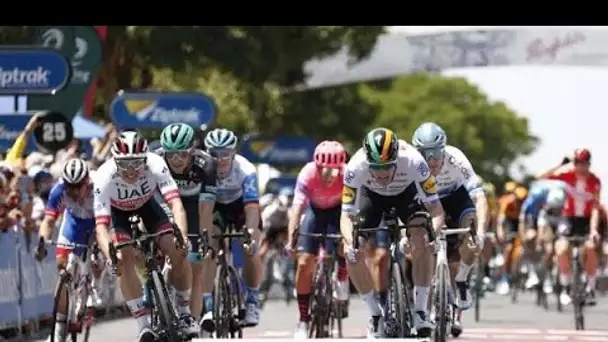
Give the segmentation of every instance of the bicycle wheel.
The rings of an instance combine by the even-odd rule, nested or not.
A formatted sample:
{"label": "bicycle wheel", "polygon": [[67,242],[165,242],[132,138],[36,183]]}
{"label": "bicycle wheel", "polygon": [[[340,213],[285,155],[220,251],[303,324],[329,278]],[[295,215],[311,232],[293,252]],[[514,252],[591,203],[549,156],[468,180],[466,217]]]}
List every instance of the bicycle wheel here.
{"label": "bicycle wheel", "polygon": [[[55,333],[56,319],[58,310],[60,294],[63,289],[67,292],[66,305],[69,309],[70,303],[70,295],[69,287],[71,283],[70,276],[66,273],[62,273],[59,278],[59,281],[55,290],[54,297],[54,302],[52,316],[52,324],[50,334],[50,342],[55,342]],[[69,328],[69,316],[65,321],[67,331]]]}
{"label": "bicycle wheel", "polygon": [[311,305],[311,322],[309,330],[309,338],[326,338],[325,333],[327,326],[327,322],[326,318],[328,309],[328,303],[325,302],[326,284],[326,280],[324,274],[324,266],[322,264],[318,266],[313,279],[313,293]]}
{"label": "bicycle wheel", "polygon": [[448,323],[450,316],[448,298],[449,287],[450,285],[449,272],[447,264],[440,264],[437,268],[437,280],[435,290],[435,316],[436,328],[435,328],[433,341],[438,342],[445,342],[448,334]]}
{"label": "bicycle wheel", "polygon": [[260,287],[260,309],[264,308],[264,305],[268,299],[268,296],[274,282],[273,268],[275,261],[275,251],[269,251],[264,263],[264,278]]}
{"label": "bicycle wheel", "polygon": [[406,337],[410,331],[410,325],[409,314],[411,314],[408,304],[408,296],[406,296],[406,289],[403,282],[403,278],[399,262],[393,261],[390,282],[389,281],[390,292],[389,307],[391,308],[393,317],[398,325],[398,329],[397,336],[393,337]]}
{"label": "bicycle wheel", "polygon": [[573,257],[572,266],[573,281],[572,284],[572,301],[574,309],[575,329],[578,330],[584,330],[584,311],[585,292],[584,285],[581,278],[582,276],[582,268],[578,260],[578,256]]}
{"label": "bicycle wheel", "polygon": [[245,317],[245,307],[241,292],[241,286],[240,279],[235,268],[228,265],[227,270],[231,290],[230,303],[230,332],[231,338],[236,338],[243,339],[243,324]]}
{"label": "bicycle wheel", "polygon": [[178,331],[176,321],[176,316],[173,310],[173,306],[169,299],[167,287],[162,276],[155,270],[151,272],[151,278],[153,285],[153,294],[155,302],[155,310],[158,310],[158,320],[161,326],[162,333],[161,335],[169,342],[177,341],[181,340]]}
{"label": "bicycle wheel", "polygon": [[82,304],[80,308],[81,312],[75,312],[74,315],[77,318],[78,331],[71,332],[71,342],[77,342],[79,333],[83,333],[83,342],[88,342],[89,336],[90,336],[91,320],[92,315],[90,315],[89,310],[86,305],[90,292],[89,288],[85,287],[81,292],[79,300]]}

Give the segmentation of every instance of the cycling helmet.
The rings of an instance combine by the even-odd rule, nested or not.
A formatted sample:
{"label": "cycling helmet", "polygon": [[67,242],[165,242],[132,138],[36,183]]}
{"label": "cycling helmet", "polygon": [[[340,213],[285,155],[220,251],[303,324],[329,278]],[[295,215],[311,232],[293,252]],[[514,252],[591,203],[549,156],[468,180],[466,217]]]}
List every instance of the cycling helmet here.
{"label": "cycling helmet", "polygon": [[337,168],[341,168],[346,161],[346,154],[345,150],[343,146],[340,142],[334,141],[323,141],[315,147],[314,155],[314,159],[315,163],[318,167]]}
{"label": "cycling helmet", "polygon": [[238,138],[236,136],[232,131],[224,129],[215,129],[209,132],[208,132],[205,138],[204,142],[206,149],[216,148],[220,148],[235,149],[238,142]]}
{"label": "cycling helmet", "polygon": [[141,158],[145,157],[148,151],[148,145],[146,139],[142,138],[137,132],[133,131],[127,131],[120,133],[119,137],[113,142],[111,149],[112,156],[117,159],[130,158]]}
{"label": "cycling helmet", "polygon": [[526,198],[528,194],[528,190],[524,187],[522,186],[518,186],[515,190],[515,194],[517,198],[517,199],[522,201]]}
{"label": "cycling helmet", "polygon": [[398,138],[394,132],[386,128],[376,128],[367,134],[363,141],[363,147],[365,151],[368,163],[381,164],[392,163],[397,159],[399,147]]}
{"label": "cycling helmet", "polygon": [[577,162],[590,162],[591,158],[591,154],[589,150],[584,148],[579,148],[581,149],[576,149],[574,153],[574,161]]}
{"label": "cycling helmet", "polygon": [[293,200],[294,195],[294,191],[290,188],[286,187],[282,187],[280,191],[278,196],[278,200],[281,205],[286,206],[290,206]]}
{"label": "cycling helmet", "polygon": [[553,188],[547,193],[546,203],[549,208],[561,209],[563,206],[566,200],[566,194],[564,190],[560,188]]}
{"label": "cycling helmet", "polygon": [[427,122],[420,125],[415,131],[412,140],[412,145],[418,149],[441,149],[445,147],[447,143],[447,138],[446,134],[442,128],[436,124],[431,122]]}
{"label": "cycling helmet", "polygon": [[169,125],[165,127],[161,133],[160,138],[160,143],[162,148],[167,151],[172,151],[185,150],[189,149],[194,146],[195,137],[195,133],[194,129],[190,126],[186,124],[182,123],[175,123]]}
{"label": "cycling helmet", "polygon": [[87,164],[83,159],[76,158],[72,158],[67,161],[64,166],[62,172],[62,178],[65,183],[72,184],[77,184],[81,182],[88,177],[89,172]]}

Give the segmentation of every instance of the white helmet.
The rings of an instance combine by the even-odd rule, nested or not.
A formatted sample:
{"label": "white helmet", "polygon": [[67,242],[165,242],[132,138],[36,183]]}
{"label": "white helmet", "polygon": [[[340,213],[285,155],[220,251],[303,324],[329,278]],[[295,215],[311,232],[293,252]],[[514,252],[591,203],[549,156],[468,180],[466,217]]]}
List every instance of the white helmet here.
{"label": "white helmet", "polygon": [[63,181],[69,184],[77,184],[81,182],[88,176],[89,172],[87,163],[82,159],[77,158],[73,158],[68,160],[64,166],[62,171],[62,175]]}
{"label": "white helmet", "polygon": [[215,129],[209,132],[208,132],[205,138],[204,142],[206,149],[216,148],[220,148],[235,149],[238,142],[238,138],[236,136],[232,131],[224,129]]}
{"label": "white helmet", "polygon": [[120,133],[119,137],[113,142],[111,149],[112,156],[116,159],[127,158],[142,158],[146,156],[148,151],[148,144],[146,140],[140,136],[137,132],[133,131],[127,131]]}
{"label": "white helmet", "polygon": [[548,193],[546,199],[546,203],[549,208],[556,209],[561,209],[563,206],[566,200],[566,194],[564,190],[560,188],[552,188]]}

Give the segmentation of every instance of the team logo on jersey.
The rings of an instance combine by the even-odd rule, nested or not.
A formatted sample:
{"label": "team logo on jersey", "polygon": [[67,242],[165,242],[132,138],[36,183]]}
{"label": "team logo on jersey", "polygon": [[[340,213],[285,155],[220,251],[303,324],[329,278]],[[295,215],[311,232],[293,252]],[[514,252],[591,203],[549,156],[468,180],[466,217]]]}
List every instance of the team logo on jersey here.
{"label": "team logo on jersey", "polygon": [[434,176],[431,176],[425,180],[422,184],[422,188],[425,193],[429,195],[436,194],[438,191],[436,183],[435,178]]}
{"label": "team logo on jersey", "polygon": [[354,189],[350,187],[346,186],[343,187],[342,199],[342,203],[345,204],[352,204],[355,200],[355,198],[356,194]]}

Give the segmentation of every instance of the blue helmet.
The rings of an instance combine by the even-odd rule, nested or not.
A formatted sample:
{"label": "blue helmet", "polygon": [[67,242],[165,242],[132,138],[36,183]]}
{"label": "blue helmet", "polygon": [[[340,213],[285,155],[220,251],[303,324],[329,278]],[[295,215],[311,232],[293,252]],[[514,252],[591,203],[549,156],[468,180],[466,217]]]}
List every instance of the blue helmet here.
{"label": "blue helmet", "polygon": [[292,188],[288,187],[282,187],[279,192],[279,196],[293,197],[294,196],[294,192]]}
{"label": "blue helmet", "polygon": [[418,149],[442,149],[446,146],[447,142],[447,137],[445,131],[438,125],[431,122],[427,122],[420,125],[415,131],[412,140],[412,145]]}

